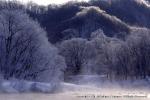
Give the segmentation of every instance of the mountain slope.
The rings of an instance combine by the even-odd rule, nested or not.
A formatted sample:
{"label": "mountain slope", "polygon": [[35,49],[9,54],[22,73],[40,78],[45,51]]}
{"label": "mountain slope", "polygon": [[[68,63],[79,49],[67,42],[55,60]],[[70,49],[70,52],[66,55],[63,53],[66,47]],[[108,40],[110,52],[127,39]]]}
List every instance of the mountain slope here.
{"label": "mountain slope", "polygon": [[123,21],[131,25],[141,26],[142,27],[146,27],[150,28],[150,24],[148,20],[150,20],[150,8],[149,1],[145,0],[95,0],[91,1],[91,2],[93,6],[97,6],[106,11],[108,14],[116,16],[122,20]]}
{"label": "mountain slope", "polygon": [[[79,37],[85,38],[89,38],[91,33],[96,30],[100,28],[102,29],[107,36],[113,36],[117,34],[117,33],[124,32],[129,33],[130,31],[130,26],[129,26],[125,23],[121,21],[121,20],[114,16],[112,16],[108,14],[104,11],[98,8],[98,7],[91,6],[89,7],[80,7],[81,9],[81,11],[76,13],[77,14],[73,17],[63,22],[59,25],[56,27],[57,33],[60,33],[60,35],[62,31],[69,29],[74,29],[76,30]],[[65,35],[67,35],[66,33]],[[61,30],[58,30],[59,29]]]}

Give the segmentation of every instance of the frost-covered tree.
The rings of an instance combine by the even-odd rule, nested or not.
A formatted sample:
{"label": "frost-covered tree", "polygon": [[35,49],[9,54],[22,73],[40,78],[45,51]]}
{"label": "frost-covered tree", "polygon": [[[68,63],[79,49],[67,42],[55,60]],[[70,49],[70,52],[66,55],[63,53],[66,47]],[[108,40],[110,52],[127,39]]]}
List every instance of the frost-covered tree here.
{"label": "frost-covered tree", "polygon": [[109,38],[106,37],[101,29],[100,29],[96,30],[97,31],[91,33],[91,40],[89,42],[92,48],[89,50],[93,50],[95,54],[94,53],[94,58],[89,60],[89,62],[84,66],[88,68],[85,69],[90,69],[91,71],[91,73],[95,73],[102,74],[103,72],[106,73],[106,66],[104,65],[105,57],[104,57],[106,53],[107,49],[107,46],[109,42]]}
{"label": "frost-covered tree", "polygon": [[110,77],[111,76],[113,75],[114,77],[112,78],[121,79],[127,79],[128,73],[129,75],[128,70],[128,66],[130,66],[130,55],[128,51],[129,50],[128,46],[125,42],[122,41],[117,43],[118,45],[115,46],[114,45],[114,43],[110,44],[112,45],[115,47],[112,49],[114,49],[113,54],[114,59],[113,57],[113,64],[112,62],[113,68],[110,69],[111,72],[113,72],[113,73],[109,73]]}
{"label": "frost-covered tree", "polygon": [[124,43],[120,44],[117,49],[115,53],[116,60],[114,64],[115,66],[115,70],[113,71],[117,79],[118,78],[124,79],[133,78],[147,78],[145,77],[149,75],[150,64],[149,59],[150,61],[150,33],[148,29],[134,29],[131,33],[127,38]]}
{"label": "frost-covered tree", "polygon": [[150,59],[150,31],[147,29],[137,29],[133,31],[128,37],[127,41],[126,41],[128,45],[130,50],[130,54],[132,59],[132,64],[134,64],[133,66],[129,66],[133,69],[134,69],[134,72],[132,74],[137,77],[144,78],[148,75],[150,74],[150,61],[149,63]]}
{"label": "frost-covered tree", "polygon": [[12,78],[23,79],[27,79],[39,81],[46,81],[48,82],[61,76],[62,72],[63,71],[65,67],[65,63],[62,57],[59,56],[57,50],[54,46],[49,43],[46,34],[46,32],[41,28],[39,24],[31,19],[30,19],[28,15],[22,11],[16,10],[2,10],[0,13],[0,71],[6,80],[7,79]]}
{"label": "frost-covered tree", "polygon": [[77,74],[81,72],[82,68],[84,63],[86,63],[86,61],[92,57],[93,53],[91,45],[89,45],[88,41],[86,39],[76,38],[72,38],[74,39],[64,41],[60,46],[60,54],[65,57],[66,61],[68,68],[67,66],[67,70],[66,72],[70,74]]}
{"label": "frost-covered tree", "polygon": [[93,58],[89,60],[89,62],[85,64],[88,64],[84,66],[86,66],[86,69],[90,69],[91,72],[89,73],[96,74],[94,73],[100,74],[104,74],[108,76],[108,78],[112,79],[115,75],[115,74],[118,70],[119,66],[116,66],[117,61],[116,56],[116,52],[118,52],[121,47],[123,43],[124,42],[116,38],[110,38],[105,35],[101,29],[98,29],[98,30],[92,33],[91,36],[91,40],[89,41],[92,46],[92,50],[96,51],[95,52],[95,54]]}

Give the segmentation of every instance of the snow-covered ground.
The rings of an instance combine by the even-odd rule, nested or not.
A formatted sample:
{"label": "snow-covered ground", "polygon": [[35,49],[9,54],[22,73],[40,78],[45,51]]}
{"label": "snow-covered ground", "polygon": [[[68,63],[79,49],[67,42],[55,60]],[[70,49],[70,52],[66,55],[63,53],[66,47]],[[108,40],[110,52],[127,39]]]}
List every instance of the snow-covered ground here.
{"label": "snow-covered ground", "polygon": [[[107,80],[104,77],[106,76],[88,75],[80,75],[78,76],[72,76],[71,75],[70,80],[74,80],[73,81],[69,83],[65,82],[61,82],[59,86],[56,90],[55,93],[51,93],[53,85],[54,84],[46,83],[35,82],[19,81],[1,81],[0,84],[0,89],[1,91],[0,96],[0,100],[150,100],[150,82],[147,78],[147,80],[125,81],[113,81],[111,82]],[[134,98],[130,96],[135,96]],[[105,98],[102,96],[106,96]],[[114,96],[118,96],[118,98],[116,97]],[[131,97],[126,97],[129,96]]]}
{"label": "snow-covered ground", "polygon": [[54,83],[47,83],[37,82],[27,81],[19,80],[21,81],[15,80],[8,81],[4,80],[5,81],[0,81],[0,93],[29,93],[33,92],[46,93],[51,93],[54,89],[56,84]]}
{"label": "snow-covered ground", "polygon": [[[48,94],[42,93],[32,93],[10,94],[0,94],[0,100],[150,100],[150,96],[149,98],[148,95],[150,92],[143,90],[129,89],[113,88],[97,88],[93,86],[85,85],[79,85],[68,83],[61,83],[61,91],[58,93],[51,94],[47,93]],[[137,97],[133,98],[129,97],[123,97],[127,95],[130,96],[144,96],[142,97]],[[116,96],[121,96],[119,97],[114,97]],[[102,97],[105,96],[107,97]]]}

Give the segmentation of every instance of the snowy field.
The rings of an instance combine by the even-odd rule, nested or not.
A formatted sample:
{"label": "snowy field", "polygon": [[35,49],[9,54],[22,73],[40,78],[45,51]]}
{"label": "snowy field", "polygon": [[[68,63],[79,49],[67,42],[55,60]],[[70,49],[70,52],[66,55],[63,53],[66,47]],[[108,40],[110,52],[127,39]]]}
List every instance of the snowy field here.
{"label": "snowy field", "polygon": [[[15,94],[17,93],[9,94],[1,94],[0,96],[0,100],[150,100],[150,98],[148,98],[148,91],[132,89],[131,90],[112,88],[98,88],[90,86],[85,85],[78,85],[67,83],[63,83],[61,84],[63,92],[51,94],[49,93],[27,93]],[[133,97],[135,98],[129,97],[122,97],[126,95],[133,96],[144,96],[142,97]],[[103,97],[101,96],[106,96],[108,97]],[[121,96],[119,97],[114,97],[116,96]]]}
{"label": "snowy field", "polygon": [[148,81],[146,80],[126,81],[119,81],[121,82],[112,81],[112,82],[105,80],[103,76],[93,76],[95,75],[89,76],[85,76],[80,76],[73,77],[72,75],[69,79],[73,81],[68,83],[66,82],[61,82],[61,84],[60,85],[54,93],[50,93],[50,91],[53,89],[51,88],[53,84],[33,82],[23,82],[25,81],[19,82],[14,82],[16,81],[11,82],[7,81],[3,82],[1,82],[1,89],[0,100],[150,100],[150,85]]}

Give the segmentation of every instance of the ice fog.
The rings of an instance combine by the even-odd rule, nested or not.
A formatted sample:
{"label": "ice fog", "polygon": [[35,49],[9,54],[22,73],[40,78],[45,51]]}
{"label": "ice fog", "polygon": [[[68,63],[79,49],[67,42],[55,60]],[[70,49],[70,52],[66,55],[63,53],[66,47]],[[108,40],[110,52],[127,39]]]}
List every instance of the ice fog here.
{"label": "ice fog", "polygon": [[[118,96],[117,100],[121,98],[121,100],[127,100],[131,99],[131,97],[124,97],[127,96],[134,96],[136,97],[132,97],[132,100],[147,100],[149,99],[150,91],[150,85],[149,87],[150,81],[148,77],[147,80],[140,80],[132,81],[134,80],[122,81],[121,80],[113,81],[107,80],[104,75],[79,75],[77,76],[72,76],[68,77],[69,81],[65,82],[61,82],[55,89],[55,91],[51,92],[54,84],[44,83],[37,82],[19,81],[14,80],[10,81],[1,81],[0,87],[2,92],[0,95],[1,100],[20,100],[21,97],[21,100],[43,100],[41,99],[47,100],[51,100],[53,99],[58,100],[62,100],[62,96],[64,100],[82,100],[85,98],[88,100],[100,100],[98,99],[104,100],[102,99],[107,100],[116,99],[115,96]],[[106,96],[105,98],[102,96]]]}

